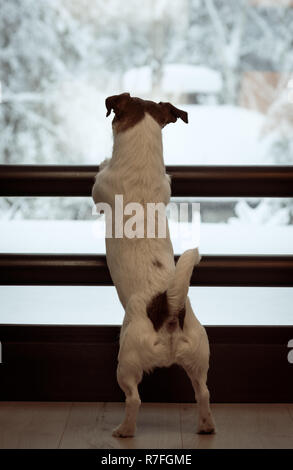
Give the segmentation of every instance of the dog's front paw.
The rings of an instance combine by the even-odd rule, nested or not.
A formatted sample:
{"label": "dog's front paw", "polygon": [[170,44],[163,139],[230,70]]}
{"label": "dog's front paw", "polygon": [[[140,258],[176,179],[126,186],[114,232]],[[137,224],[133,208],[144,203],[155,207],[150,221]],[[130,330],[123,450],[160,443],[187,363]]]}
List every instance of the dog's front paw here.
{"label": "dog's front paw", "polygon": [[112,436],[115,437],[133,437],[135,434],[135,427],[126,426],[123,424],[121,424],[121,425],[114,429],[112,433]]}
{"label": "dog's front paw", "polygon": [[199,420],[197,431],[198,434],[214,434],[216,431],[216,429],[214,421],[212,416],[211,415],[206,417],[201,417]]}

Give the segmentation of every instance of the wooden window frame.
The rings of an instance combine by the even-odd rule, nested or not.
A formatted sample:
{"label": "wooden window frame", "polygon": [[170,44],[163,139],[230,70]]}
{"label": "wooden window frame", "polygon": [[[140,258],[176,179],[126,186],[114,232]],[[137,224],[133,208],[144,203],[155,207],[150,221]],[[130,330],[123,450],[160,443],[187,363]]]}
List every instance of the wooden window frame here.
{"label": "wooden window frame", "polygon": [[[0,400],[119,401],[124,399],[116,381],[116,370],[119,334],[119,326],[0,325],[0,340],[2,344],[2,363],[0,367]],[[293,365],[289,361],[288,343],[293,337],[293,325],[283,326],[207,326],[211,349],[211,365],[208,378],[212,402],[293,402]],[[172,196],[219,197],[293,197],[293,166],[283,166],[205,167],[201,166],[187,167],[167,167],[167,171],[172,177]],[[8,253],[0,255],[0,285],[113,285],[104,256],[74,254],[64,255]],[[205,256],[190,284],[198,286],[252,286],[293,287],[293,256]],[[68,166],[2,165],[0,169],[0,196],[90,196],[92,185],[99,167],[87,166]],[[187,377],[179,367],[173,366],[168,369],[156,369],[153,374],[144,377],[141,387],[141,394],[144,401],[190,402],[194,400],[192,388]]]}

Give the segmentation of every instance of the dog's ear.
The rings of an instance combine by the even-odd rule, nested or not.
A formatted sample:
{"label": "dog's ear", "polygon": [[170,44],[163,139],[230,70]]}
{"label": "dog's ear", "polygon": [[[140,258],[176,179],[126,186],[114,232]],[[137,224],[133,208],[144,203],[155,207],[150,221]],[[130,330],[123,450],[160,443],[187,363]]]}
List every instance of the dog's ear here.
{"label": "dog's ear", "polygon": [[129,93],[123,93],[119,95],[115,95],[108,97],[105,101],[105,103],[107,110],[106,118],[110,115],[111,111],[113,110],[116,116],[119,117],[119,116],[123,111],[131,98]]}
{"label": "dog's ear", "polygon": [[177,108],[170,103],[164,103],[160,102],[159,105],[160,105],[163,112],[165,123],[166,124],[173,122],[176,122],[178,118],[182,119],[185,123],[188,123],[188,116],[187,112],[184,111]]}

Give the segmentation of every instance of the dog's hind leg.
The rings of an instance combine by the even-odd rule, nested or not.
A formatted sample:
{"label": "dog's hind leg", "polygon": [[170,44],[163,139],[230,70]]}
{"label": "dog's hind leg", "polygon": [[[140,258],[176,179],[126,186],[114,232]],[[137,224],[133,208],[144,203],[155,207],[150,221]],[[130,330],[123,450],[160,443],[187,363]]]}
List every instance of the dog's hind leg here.
{"label": "dog's hind leg", "polygon": [[209,391],[206,384],[206,376],[199,376],[199,377],[195,374],[189,373],[190,378],[195,392],[195,397],[197,401],[198,405],[198,421],[197,432],[200,434],[211,434],[215,432],[215,425],[210,407],[210,402],[209,400],[210,396]]}
{"label": "dog's hind leg", "polygon": [[196,351],[191,350],[180,359],[179,364],[183,367],[190,379],[195,393],[195,398],[198,405],[198,421],[197,432],[200,434],[211,434],[215,432],[215,425],[210,407],[210,396],[208,388],[206,384],[207,380],[207,375],[209,363],[209,349],[206,335],[204,335],[201,345],[201,351],[200,349]]}
{"label": "dog's hind leg", "polygon": [[136,428],[136,419],[137,415],[141,402],[138,391],[137,387],[142,378],[143,372],[138,369],[138,368],[131,366],[128,363],[124,362],[118,364],[117,375],[118,382],[121,388],[124,392],[126,397],[125,408],[125,416],[123,421],[118,427],[114,429],[112,435],[116,437],[130,437],[134,436]]}

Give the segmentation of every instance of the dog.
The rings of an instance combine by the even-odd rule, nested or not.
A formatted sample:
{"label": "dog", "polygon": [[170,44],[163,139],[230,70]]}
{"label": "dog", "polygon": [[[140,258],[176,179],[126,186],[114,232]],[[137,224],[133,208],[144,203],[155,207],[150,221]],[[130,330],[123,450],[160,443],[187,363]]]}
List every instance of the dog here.
{"label": "dog", "polygon": [[[137,414],[141,403],[138,387],[144,372],[150,372],[156,367],[168,367],[176,363],[184,368],[192,383],[199,410],[197,433],[215,433],[215,426],[209,403],[209,391],[206,384],[209,361],[209,344],[206,332],[194,314],[187,294],[193,268],[201,260],[197,249],[188,250],[183,253],[175,266],[173,248],[170,239],[167,220],[165,220],[167,229],[165,237],[147,238],[145,228],[142,237],[126,237],[124,233],[118,237],[106,238],[106,257],[111,276],[125,313],[120,335],[120,346],[118,358],[117,380],[126,397],[125,416],[123,422],[112,432],[115,437],[130,437],[135,435]],[[162,130],[167,124],[176,122],[179,117],[187,124],[188,114],[169,103],[157,103],[131,96],[128,92],[106,98],[107,117],[114,111],[115,116],[112,122],[113,136],[113,148],[112,157],[101,163],[92,191],[92,197],[95,203],[108,203],[115,213],[115,195],[123,195],[124,204],[138,203],[145,208],[148,203],[159,203],[168,204],[171,196],[170,178],[166,173],[163,159]],[[144,213],[142,222],[148,222],[148,216]],[[123,220],[129,220],[129,214],[125,215]],[[109,221],[113,228],[115,222]]]}

